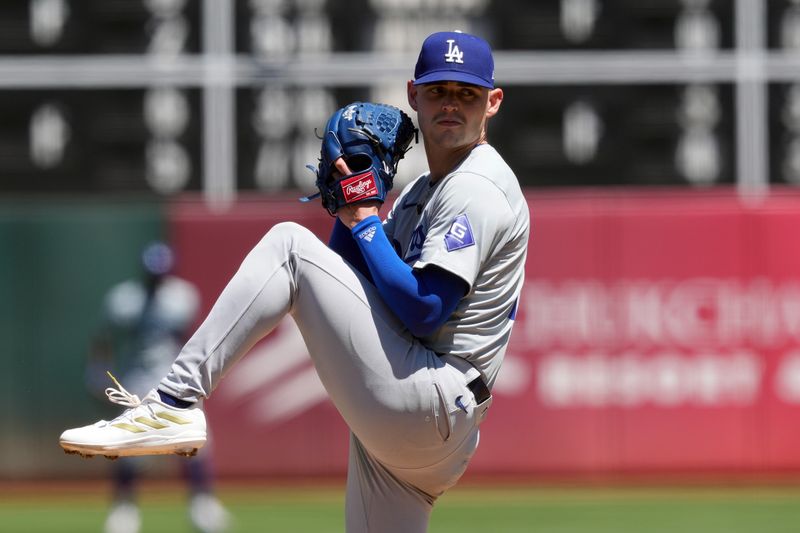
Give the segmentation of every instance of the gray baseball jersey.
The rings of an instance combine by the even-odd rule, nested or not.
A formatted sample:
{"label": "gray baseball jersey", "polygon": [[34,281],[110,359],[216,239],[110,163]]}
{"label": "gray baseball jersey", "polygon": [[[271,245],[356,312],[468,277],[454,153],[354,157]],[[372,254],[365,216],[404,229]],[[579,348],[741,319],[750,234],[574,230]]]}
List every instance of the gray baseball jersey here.
{"label": "gray baseball jersey", "polygon": [[432,185],[427,173],[408,185],[398,198],[384,224],[384,229],[405,262],[416,269],[432,264],[462,278],[471,288],[442,328],[421,341],[436,353],[456,355],[467,360],[480,370],[490,388],[496,379],[510,335],[517,303],[524,279],[524,268],[529,232],[529,211],[515,175],[491,145],[485,144],[475,147],[457,169]]}
{"label": "gray baseball jersey", "polygon": [[470,291],[444,326],[428,339],[415,338],[386,303],[374,285],[303,226],[288,222],[275,225],[248,254],[197,331],[183,348],[158,388],[188,401],[208,397],[232,366],[289,313],[297,323],[317,372],[332,401],[352,432],[345,504],[347,533],[425,533],[434,500],[460,479],[477,447],[480,427],[492,398],[479,404],[468,385],[481,371],[490,385],[495,379],[510,331],[513,312],[522,284],[528,232],[528,210],[514,175],[493,148],[481,144],[453,173],[431,187],[424,175],[403,192],[386,224],[388,234],[397,244],[401,257],[418,268],[431,263],[458,275],[470,285]]}

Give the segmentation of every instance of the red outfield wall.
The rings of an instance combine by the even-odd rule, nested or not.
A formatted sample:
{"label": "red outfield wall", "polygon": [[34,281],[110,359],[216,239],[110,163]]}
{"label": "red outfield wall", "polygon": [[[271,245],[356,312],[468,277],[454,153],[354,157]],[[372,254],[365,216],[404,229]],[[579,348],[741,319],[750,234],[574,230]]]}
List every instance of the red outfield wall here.
{"label": "red outfield wall", "polygon": [[[523,298],[508,356],[495,390],[495,403],[483,428],[481,444],[469,472],[476,474],[594,475],[677,472],[760,473],[800,469],[800,195],[783,191],[756,205],[742,205],[731,191],[650,190],[615,192],[528,193],[532,214],[532,233]],[[254,349],[231,371],[208,404],[217,467],[221,475],[324,475],[345,473],[348,431],[325,396],[294,325],[289,320]],[[201,285],[206,311],[248,250],[275,222],[295,220],[325,238],[332,220],[316,206],[299,206],[294,198],[241,201],[232,211],[214,215],[194,200],[176,203],[171,210],[172,228],[184,275]]]}

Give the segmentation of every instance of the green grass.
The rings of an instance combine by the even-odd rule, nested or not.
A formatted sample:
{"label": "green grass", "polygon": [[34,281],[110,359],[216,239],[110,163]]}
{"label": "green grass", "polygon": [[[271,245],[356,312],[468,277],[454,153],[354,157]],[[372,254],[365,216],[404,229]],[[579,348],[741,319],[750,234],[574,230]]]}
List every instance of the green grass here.
{"label": "green grass", "polygon": [[800,529],[800,491],[795,488],[731,488],[725,489],[691,488],[680,489],[647,487],[634,489],[604,488],[580,489],[506,489],[485,493],[475,489],[455,491],[443,499],[440,507],[435,510],[431,530],[438,533],[474,531],[487,531],[508,533],[797,533]]}
{"label": "green grass", "polygon": [[[470,486],[456,488],[443,497],[435,509],[430,529],[431,533],[796,533],[800,530],[800,487],[667,488],[663,487],[621,488],[516,487],[484,488]],[[268,488],[222,487],[218,493],[235,518],[234,532],[325,533],[343,531],[343,494],[341,488]],[[107,509],[107,495],[101,486],[88,491],[52,488],[40,491],[3,491],[0,495],[0,530],[16,533],[52,532],[81,533],[100,531]],[[142,500],[144,532],[189,532],[184,496],[178,488],[157,488],[148,490],[146,485]]]}

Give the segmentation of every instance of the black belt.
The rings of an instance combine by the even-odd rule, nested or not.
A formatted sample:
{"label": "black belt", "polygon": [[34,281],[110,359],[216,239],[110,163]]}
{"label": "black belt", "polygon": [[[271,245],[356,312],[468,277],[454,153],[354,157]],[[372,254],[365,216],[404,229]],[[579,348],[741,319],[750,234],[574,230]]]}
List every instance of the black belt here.
{"label": "black belt", "polygon": [[487,386],[484,382],[481,376],[479,376],[467,384],[468,389],[472,392],[475,398],[476,405],[480,405],[491,397],[491,393]]}

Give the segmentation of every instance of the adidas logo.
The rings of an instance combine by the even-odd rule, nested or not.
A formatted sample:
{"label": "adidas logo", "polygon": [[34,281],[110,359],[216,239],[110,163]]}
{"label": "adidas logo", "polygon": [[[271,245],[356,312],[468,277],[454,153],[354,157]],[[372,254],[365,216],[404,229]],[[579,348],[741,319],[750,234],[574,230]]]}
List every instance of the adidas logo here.
{"label": "adidas logo", "polygon": [[170,427],[170,423],[180,425],[190,424],[190,421],[168,412],[163,411],[155,414],[157,418],[153,418],[145,416],[139,416],[132,421],[136,423],[120,422],[112,424],[112,426],[121,429],[134,433],[141,433],[151,429],[160,430]]}
{"label": "adidas logo", "polygon": [[362,232],[358,235],[359,238],[368,242],[371,242],[376,232],[376,227],[373,225],[368,228]]}

